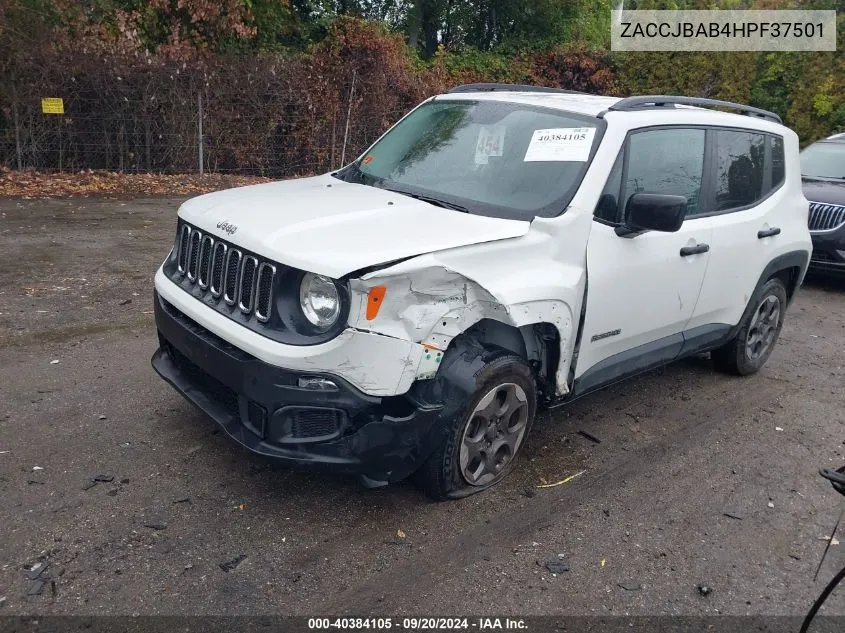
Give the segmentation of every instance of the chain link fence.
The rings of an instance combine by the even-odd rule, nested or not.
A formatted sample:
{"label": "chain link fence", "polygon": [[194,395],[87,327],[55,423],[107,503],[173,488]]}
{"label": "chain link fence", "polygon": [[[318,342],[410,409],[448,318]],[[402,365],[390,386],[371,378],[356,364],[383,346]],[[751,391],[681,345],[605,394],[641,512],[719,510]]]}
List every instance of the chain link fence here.
{"label": "chain link fence", "polygon": [[[376,69],[339,69],[331,76],[317,76],[306,62],[294,60],[220,59],[196,69],[174,63],[139,59],[121,68],[85,55],[75,59],[21,69],[0,92],[0,162],[7,168],[46,171],[106,170],[124,172],[196,173],[208,172],[283,177],[328,171],[357,156],[378,135],[416,103],[417,96],[404,96]],[[62,98],[64,114],[44,114],[41,98]]]}

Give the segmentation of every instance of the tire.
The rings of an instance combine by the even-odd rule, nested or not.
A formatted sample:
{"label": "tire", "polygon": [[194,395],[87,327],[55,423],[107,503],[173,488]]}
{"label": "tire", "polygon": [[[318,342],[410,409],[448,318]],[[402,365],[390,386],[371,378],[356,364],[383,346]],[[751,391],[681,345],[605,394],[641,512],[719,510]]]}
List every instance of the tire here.
{"label": "tire", "polygon": [[783,282],[777,278],[772,278],[762,286],[749,303],[743,316],[736,336],[729,342],[712,352],[712,358],[717,369],[727,373],[744,376],[756,373],[765,363],[775,346],[783,324],[787,303],[787,293]]}
{"label": "tire", "polygon": [[433,500],[442,500],[460,498],[483,491],[500,482],[512,468],[518,453],[533,423],[537,404],[536,382],[531,369],[523,359],[504,350],[486,350],[469,363],[462,366],[475,369],[460,388],[468,394],[452,407],[447,407],[449,417],[443,421],[444,427],[443,439],[413,476],[415,483]]}

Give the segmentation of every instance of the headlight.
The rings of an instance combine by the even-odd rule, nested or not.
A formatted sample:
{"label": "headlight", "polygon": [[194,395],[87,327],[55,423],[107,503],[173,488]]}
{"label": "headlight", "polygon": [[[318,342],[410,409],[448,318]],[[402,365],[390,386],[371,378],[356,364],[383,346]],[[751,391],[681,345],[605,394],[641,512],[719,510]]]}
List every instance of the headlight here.
{"label": "headlight", "polygon": [[327,329],[336,323],[341,311],[341,302],[337,287],[332,279],[312,273],[306,273],[303,277],[300,288],[300,304],[303,314],[310,323],[320,329]]}

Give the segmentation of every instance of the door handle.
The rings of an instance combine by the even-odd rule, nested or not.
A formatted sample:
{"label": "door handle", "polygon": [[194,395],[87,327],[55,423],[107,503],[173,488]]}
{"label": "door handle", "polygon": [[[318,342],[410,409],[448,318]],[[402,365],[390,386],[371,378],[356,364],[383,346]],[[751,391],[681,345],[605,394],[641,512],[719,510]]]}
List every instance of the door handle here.
{"label": "door handle", "polygon": [[777,227],[773,227],[768,229],[758,231],[757,235],[758,239],[762,239],[778,235],[781,233],[781,229]]}
{"label": "door handle", "polygon": [[685,257],[689,256],[708,252],[710,248],[708,244],[699,243],[693,246],[688,246],[680,248],[680,256]]}

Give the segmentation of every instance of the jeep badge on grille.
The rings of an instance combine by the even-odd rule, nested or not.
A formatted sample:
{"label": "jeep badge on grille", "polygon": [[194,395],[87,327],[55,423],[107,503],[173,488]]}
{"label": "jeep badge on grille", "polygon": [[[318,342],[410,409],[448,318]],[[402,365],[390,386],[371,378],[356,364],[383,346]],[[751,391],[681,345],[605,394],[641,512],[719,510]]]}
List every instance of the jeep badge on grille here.
{"label": "jeep badge on grille", "polygon": [[226,221],[222,221],[217,223],[216,227],[221,230],[225,232],[230,236],[234,234],[238,229],[238,227]]}

